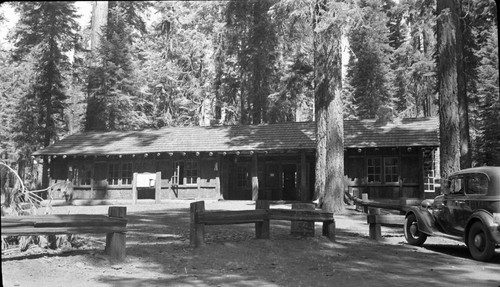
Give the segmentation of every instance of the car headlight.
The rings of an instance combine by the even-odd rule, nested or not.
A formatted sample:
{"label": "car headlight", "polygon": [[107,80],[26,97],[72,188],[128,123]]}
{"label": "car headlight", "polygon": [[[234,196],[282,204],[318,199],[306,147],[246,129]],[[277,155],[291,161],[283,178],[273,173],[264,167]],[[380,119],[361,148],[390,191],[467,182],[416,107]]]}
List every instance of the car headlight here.
{"label": "car headlight", "polygon": [[493,218],[494,222],[495,222],[500,225],[500,213],[493,213]]}

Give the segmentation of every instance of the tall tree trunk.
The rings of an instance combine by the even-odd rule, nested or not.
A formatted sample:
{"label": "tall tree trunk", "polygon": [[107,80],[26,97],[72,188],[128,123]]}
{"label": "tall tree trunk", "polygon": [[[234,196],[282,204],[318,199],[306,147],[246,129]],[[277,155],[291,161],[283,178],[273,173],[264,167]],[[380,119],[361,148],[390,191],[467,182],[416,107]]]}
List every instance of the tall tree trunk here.
{"label": "tall tree trunk", "polygon": [[[460,166],[462,169],[472,167],[472,158],[470,150],[469,152],[470,144],[469,121],[468,111],[467,88],[466,86],[467,82],[466,73],[464,69],[464,58],[463,51],[464,47],[463,36],[463,30],[464,20],[462,19],[458,23],[458,29],[456,29],[456,41],[457,63],[458,102],[460,131]],[[462,15],[461,0],[459,0],[457,11],[457,15]]]}
{"label": "tall tree trunk", "polygon": [[458,83],[457,70],[456,31],[459,27],[458,16],[458,4],[457,0],[439,0],[437,4],[438,19],[437,28],[438,62],[439,102],[440,132],[440,156],[441,178],[448,178],[449,174],[460,169],[460,135],[458,101]]}
{"label": "tall tree trunk", "polygon": [[100,42],[102,34],[102,29],[107,26],[108,10],[108,1],[92,1],[92,8],[91,31],[91,51],[95,53],[96,49],[100,46]]}
{"label": "tall tree trunk", "polygon": [[[336,213],[344,210],[343,198],[344,194],[344,175],[343,110],[341,95],[342,84],[341,41],[341,29],[333,20],[329,26],[314,34],[315,89],[315,102],[317,133],[316,173],[315,194],[321,201],[323,210]],[[315,24],[321,22],[323,17],[335,17],[334,11],[328,11],[328,1],[318,0],[316,4],[315,15]]]}

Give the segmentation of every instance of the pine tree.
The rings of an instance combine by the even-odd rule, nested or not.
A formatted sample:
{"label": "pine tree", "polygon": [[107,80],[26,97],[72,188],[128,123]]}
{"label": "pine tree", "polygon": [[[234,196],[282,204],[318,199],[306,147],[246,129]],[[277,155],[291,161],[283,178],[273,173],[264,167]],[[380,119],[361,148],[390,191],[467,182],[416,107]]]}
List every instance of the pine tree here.
{"label": "pine tree", "polygon": [[479,53],[481,59],[481,64],[478,70],[479,85],[478,93],[480,100],[480,106],[481,113],[479,114],[480,124],[480,132],[478,138],[479,148],[478,146],[479,160],[480,164],[496,166],[500,166],[500,101],[499,78],[498,37],[498,28],[493,24],[487,32],[487,39]]}
{"label": "pine tree", "polygon": [[[19,2],[15,9],[21,14],[14,36],[16,40],[14,58],[19,61],[25,60],[29,54],[35,62],[32,67],[36,72],[31,85],[20,104],[19,108],[22,112],[19,116],[19,121],[16,129],[18,143],[22,148],[23,157],[29,164],[31,156],[31,152],[41,146],[47,146],[65,133],[64,118],[64,111],[68,95],[64,86],[64,73],[70,66],[70,62],[66,53],[74,49],[79,27],[75,20],[76,12],[73,2]],[[43,186],[48,185],[48,166],[44,165]]]}
{"label": "pine tree", "polygon": [[359,2],[360,12],[363,16],[362,22],[358,25],[352,28],[349,33],[349,43],[352,53],[348,67],[347,81],[352,88],[352,96],[357,109],[356,113],[359,118],[374,118],[379,107],[383,105],[392,105],[392,98],[388,87],[389,73],[389,55],[391,51],[389,44],[388,30],[386,26],[387,22],[385,12],[381,11],[379,0],[363,0]]}
{"label": "pine tree", "polygon": [[240,124],[259,124],[268,121],[268,108],[269,104],[267,98],[273,91],[271,87],[276,72],[274,65],[277,40],[273,22],[268,13],[275,0],[257,1],[233,1],[228,2],[226,24],[227,29],[225,35],[227,59],[224,63],[218,63],[229,77],[225,78],[220,88],[222,92],[219,92],[221,99],[234,97],[236,93],[239,97]]}
{"label": "pine tree", "polygon": [[93,63],[93,58],[89,61],[87,89],[87,106],[85,130],[123,130],[137,127],[139,121],[134,105],[138,90],[134,84],[134,71],[132,51],[131,47],[134,37],[134,27],[143,32],[144,24],[138,15],[146,7],[143,3],[129,2],[119,2],[111,1],[108,6],[107,26],[101,28],[101,37],[95,53],[89,56],[98,59],[98,63]]}

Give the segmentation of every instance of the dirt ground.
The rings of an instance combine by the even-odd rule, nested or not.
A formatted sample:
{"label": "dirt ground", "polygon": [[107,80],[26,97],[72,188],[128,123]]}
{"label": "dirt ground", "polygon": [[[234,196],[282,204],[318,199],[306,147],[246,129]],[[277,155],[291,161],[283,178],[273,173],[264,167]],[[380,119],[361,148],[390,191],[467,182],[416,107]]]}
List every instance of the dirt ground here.
{"label": "dirt ground", "polygon": [[[206,226],[206,245],[196,249],[189,246],[189,201],[170,201],[162,204],[140,204],[127,206],[128,224],[126,262],[112,263],[104,253],[105,235],[78,235],[78,239],[87,243],[80,248],[64,248],[54,251],[33,246],[24,253],[13,250],[2,255],[2,274],[3,286],[205,286],[424,286],[500,286],[500,249],[496,253],[493,262],[485,263],[472,260],[464,243],[430,237],[422,248],[406,245],[401,228],[382,227],[383,241],[377,242],[369,239],[366,215],[349,206],[345,214],[335,216],[336,224],[336,242],[332,242],[321,235],[321,225],[316,223],[316,236],[306,238],[290,234],[290,221],[271,221],[271,239],[255,239],[253,224],[214,226]],[[206,210],[232,210],[255,209],[254,201],[206,201]],[[108,206],[62,206],[53,208],[54,214],[107,214]],[[289,205],[272,205],[271,208],[290,208]]]}

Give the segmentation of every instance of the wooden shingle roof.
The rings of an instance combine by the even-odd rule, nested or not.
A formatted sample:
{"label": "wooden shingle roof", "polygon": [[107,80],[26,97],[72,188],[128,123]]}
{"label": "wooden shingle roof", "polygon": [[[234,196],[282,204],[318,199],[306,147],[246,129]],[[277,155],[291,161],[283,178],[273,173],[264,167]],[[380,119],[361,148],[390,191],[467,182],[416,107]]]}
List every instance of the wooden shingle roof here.
{"label": "wooden shingle roof", "polygon": [[[196,126],[188,127],[170,127],[166,128],[135,131],[90,132],[71,135],[35,153],[35,155],[117,155],[168,152],[216,152],[257,151],[298,150],[312,150],[316,149],[315,134],[316,127],[314,122],[289,122],[276,124],[205,127]],[[437,117],[424,119],[406,119],[384,126],[377,126],[374,120],[344,120],[345,140],[345,147],[431,146],[439,146]]]}

